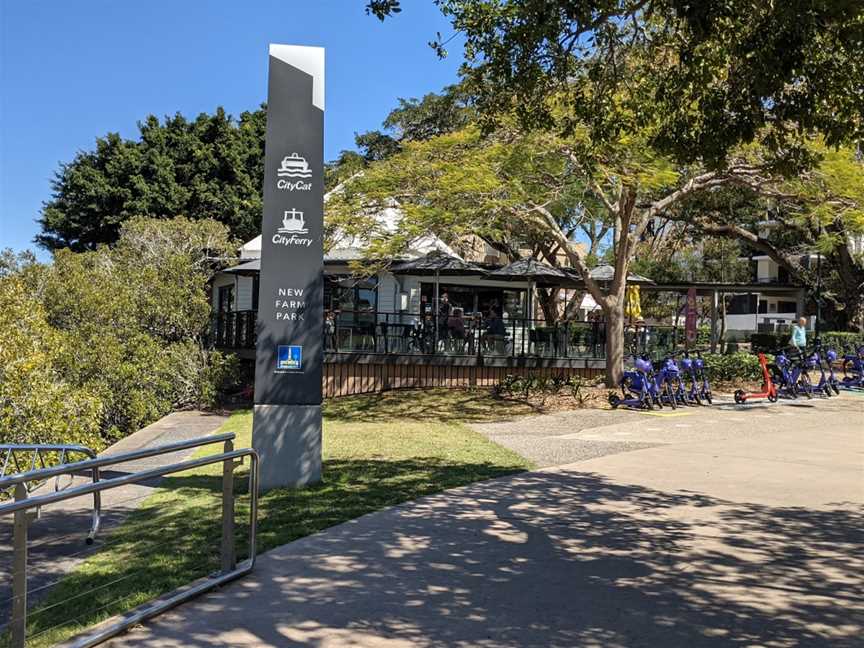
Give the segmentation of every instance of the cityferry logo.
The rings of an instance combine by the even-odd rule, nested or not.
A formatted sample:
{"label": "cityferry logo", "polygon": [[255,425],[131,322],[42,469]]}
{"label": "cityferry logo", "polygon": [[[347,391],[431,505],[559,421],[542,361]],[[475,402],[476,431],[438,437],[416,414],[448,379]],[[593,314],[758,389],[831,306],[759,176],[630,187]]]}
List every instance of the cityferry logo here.
{"label": "cityferry logo", "polygon": [[312,239],[299,236],[307,234],[309,230],[306,226],[303,212],[292,208],[293,209],[284,211],[282,222],[282,227],[277,228],[277,233],[273,235],[272,242],[279,245],[290,246],[297,245],[307,247],[312,245]]}
{"label": "cityferry logo", "polygon": [[281,166],[277,170],[277,188],[281,190],[293,191],[297,190],[302,191],[310,191],[313,183],[304,181],[312,176],[312,172],[305,158],[295,153],[284,157],[281,162]]}

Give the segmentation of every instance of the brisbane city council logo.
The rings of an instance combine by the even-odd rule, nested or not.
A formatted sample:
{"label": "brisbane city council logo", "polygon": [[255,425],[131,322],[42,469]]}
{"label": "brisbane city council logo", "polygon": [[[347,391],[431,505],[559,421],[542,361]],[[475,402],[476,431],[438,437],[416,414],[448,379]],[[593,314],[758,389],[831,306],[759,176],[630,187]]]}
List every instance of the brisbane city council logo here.
{"label": "brisbane city council logo", "polygon": [[[311,179],[312,172],[305,158],[295,152],[284,157],[277,172],[277,189],[287,191],[311,191],[312,183],[306,180]],[[277,245],[311,247],[314,239],[302,236],[308,234],[303,212],[293,208],[283,212],[282,227],[277,228],[277,233],[273,235],[272,242]]]}

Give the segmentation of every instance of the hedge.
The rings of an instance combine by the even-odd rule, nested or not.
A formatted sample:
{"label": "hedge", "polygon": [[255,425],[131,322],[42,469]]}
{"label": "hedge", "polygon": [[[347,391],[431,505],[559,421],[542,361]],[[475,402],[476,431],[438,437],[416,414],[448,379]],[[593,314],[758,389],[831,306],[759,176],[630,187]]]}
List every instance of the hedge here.
{"label": "hedge", "polygon": [[737,382],[757,380],[761,378],[761,370],[757,356],[751,353],[737,352],[729,354],[704,354],[705,366],[710,381]]}
{"label": "hedge", "polygon": [[[791,332],[782,332],[755,333],[750,335],[751,350],[755,351],[770,352],[779,348],[789,347],[791,340]],[[864,334],[851,332],[832,332],[821,333],[820,338],[823,344],[828,347],[832,347],[839,350],[849,346],[859,346],[864,344]],[[808,331],[808,344],[814,342],[813,334]]]}

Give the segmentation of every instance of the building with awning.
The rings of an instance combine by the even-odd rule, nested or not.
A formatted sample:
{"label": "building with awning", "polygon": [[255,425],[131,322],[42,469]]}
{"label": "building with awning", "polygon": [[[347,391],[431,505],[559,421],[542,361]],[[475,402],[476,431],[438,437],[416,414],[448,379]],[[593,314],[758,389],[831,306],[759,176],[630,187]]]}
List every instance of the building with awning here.
{"label": "building with awning", "polygon": [[[403,386],[436,385],[443,381],[491,381],[502,372],[542,371],[549,375],[579,373],[590,377],[605,370],[605,325],[601,311],[576,270],[565,266],[553,267],[529,256],[509,263],[481,248],[466,256],[432,235],[426,235],[410,243],[399,258],[379,260],[367,277],[356,274],[356,262],[364,259],[363,243],[349,237],[340,237],[324,255],[325,374],[330,376],[326,394],[357,393],[358,385],[391,385],[398,378]],[[714,349],[721,330],[722,304],[726,304],[725,331],[744,334],[784,324],[786,312],[777,313],[777,307],[801,313],[807,296],[802,288],[776,282],[728,283],[657,283],[632,271],[626,279],[631,292],[638,289],[641,301],[658,294],[685,296],[692,288],[700,300]],[[254,356],[260,263],[260,236],[240,246],[237,264],[220,271],[211,281],[213,316],[210,338],[212,345],[251,360]],[[651,328],[651,335],[634,333],[626,337],[626,344],[646,346],[635,351],[659,354],[684,342],[683,317],[643,322],[636,314],[628,324]],[[614,267],[602,264],[591,270],[591,277],[603,287],[614,281]],[[556,300],[549,315],[550,294]]]}

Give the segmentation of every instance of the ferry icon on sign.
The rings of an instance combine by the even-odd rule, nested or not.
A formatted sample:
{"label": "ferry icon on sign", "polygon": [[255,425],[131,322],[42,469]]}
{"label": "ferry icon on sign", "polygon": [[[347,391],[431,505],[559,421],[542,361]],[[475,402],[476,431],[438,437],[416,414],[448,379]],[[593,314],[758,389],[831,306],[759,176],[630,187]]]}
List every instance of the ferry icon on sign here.
{"label": "ferry icon on sign", "polygon": [[301,156],[295,153],[286,156],[282,159],[280,168],[276,171],[279,177],[299,178],[307,178],[311,177],[312,173],[306,160]]}
{"label": "ferry icon on sign", "polygon": [[282,227],[277,230],[279,233],[288,234],[304,234],[308,233],[308,228],[305,227],[305,222],[303,212],[292,208],[289,212],[287,209],[284,213],[282,221]]}

